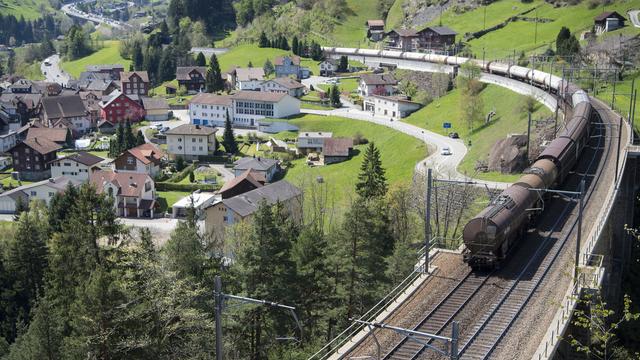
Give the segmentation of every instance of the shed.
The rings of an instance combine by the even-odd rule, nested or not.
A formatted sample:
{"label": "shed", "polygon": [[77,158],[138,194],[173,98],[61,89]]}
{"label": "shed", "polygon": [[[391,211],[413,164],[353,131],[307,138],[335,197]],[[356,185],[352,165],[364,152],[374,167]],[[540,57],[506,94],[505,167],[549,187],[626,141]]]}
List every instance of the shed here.
{"label": "shed", "polygon": [[195,214],[198,219],[202,218],[205,208],[222,200],[221,196],[214,193],[197,191],[182,198],[172,205],[172,218],[178,218],[185,217],[188,209],[192,206],[195,210]]}
{"label": "shed", "polygon": [[600,14],[594,18],[594,26],[596,34],[600,34],[605,32],[612,31],[624,27],[624,23],[626,18],[615,11],[608,11]]}

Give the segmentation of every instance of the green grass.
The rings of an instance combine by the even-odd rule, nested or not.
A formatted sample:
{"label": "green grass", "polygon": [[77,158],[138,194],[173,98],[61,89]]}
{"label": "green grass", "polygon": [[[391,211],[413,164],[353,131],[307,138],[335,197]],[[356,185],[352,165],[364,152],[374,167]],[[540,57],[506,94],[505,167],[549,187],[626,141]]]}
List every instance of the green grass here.
{"label": "green grass", "polygon": [[119,41],[104,41],[104,47],[90,55],[73,61],[66,61],[62,63],[62,68],[67,72],[74,77],[79,77],[80,73],[86,70],[86,66],[90,65],[109,64],[122,64],[127,71],[131,62],[132,61],[124,59],[120,56],[119,49]]}
{"label": "green grass", "polygon": [[329,106],[325,106],[319,104],[321,103],[316,104],[314,103],[309,103],[301,102],[300,106],[302,109],[321,110],[330,110],[333,109]]}
{"label": "green grass", "polygon": [[158,197],[157,201],[159,202],[160,208],[160,212],[171,211],[170,208],[179,200],[184,197],[189,195],[191,192],[169,191],[158,191],[157,193]]}
{"label": "green grass", "polygon": [[369,45],[369,41],[366,37],[366,21],[370,19],[380,19],[377,10],[377,1],[371,0],[346,0],[347,10],[344,19],[337,20],[334,28],[330,37],[334,39],[336,45],[348,46],[351,47]]}
{"label": "green grass", "polygon": [[[340,82],[337,85],[341,92],[346,92],[353,93],[357,90],[359,83],[359,78],[351,78],[347,79],[339,79]],[[320,84],[319,87],[325,91],[327,91],[329,87],[333,86],[329,84]]]}
{"label": "green grass", "polygon": [[[633,79],[636,79],[635,86],[637,90],[640,85],[640,71],[635,71],[637,72],[627,74],[622,81],[616,84],[616,95],[614,104],[614,108],[619,111],[620,114],[627,118],[628,116],[631,99],[629,95],[631,91],[631,84]],[[605,87],[600,89],[596,96],[610,105],[612,99],[613,87],[607,84]],[[640,131],[640,109],[636,111],[634,122],[634,128],[638,131]]]}
{"label": "green grass", "polygon": [[39,18],[45,13],[53,12],[53,9],[48,0],[0,0],[0,14],[5,15],[13,15],[17,17],[23,16],[27,20]]}
{"label": "green grass", "polygon": [[387,15],[385,22],[385,30],[388,31],[401,26],[404,18],[404,14],[402,6],[405,0],[395,0]]}
{"label": "green grass", "polygon": [[[482,179],[501,181],[514,181],[518,175],[501,174],[496,172],[482,173],[475,174],[475,165],[478,160],[486,160],[491,148],[497,140],[504,138],[509,133],[525,133],[527,126],[527,116],[520,109],[526,97],[495,85],[488,85],[481,93],[484,105],[484,114],[495,109],[496,114],[491,123],[484,127],[477,129],[469,136],[467,127],[461,119],[460,110],[460,92],[456,89],[406,118],[404,121],[446,136],[450,132],[458,132],[460,136],[465,142],[471,140],[472,144],[467,154],[457,169],[462,173],[466,173]],[[551,112],[545,107],[539,104],[533,115],[534,119],[551,116]],[[444,130],[443,125],[444,121],[452,123],[452,128]]]}
{"label": "green grass", "polygon": [[[535,51],[540,52],[546,50],[549,45],[554,43],[561,26],[566,26],[579,37],[580,33],[591,28],[593,24],[593,17],[602,12],[602,7],[588,9],[588,2],[584,1],[578,5],[555,8],[550,4],[537,0],[529,4],[524,4],[516,0],[499,0],[485,7],[481,7],[458,15],[451,8],[442,15],[442,23],[458,32],[458,39],[462,38],[465,33],[479,31],[485,28],[489,28],[502,22],[512,16],[529,9],[537,8],[537,17],[554,20],[546,23],[538,22],[536,39],[536,22],[515,21],[510,23],[503,28],[487,34],[478,39],[471,40],[469,44],[474,54],[481,58],[484,50],[487,59],[498,59],[513,56],[514,49],[517,54],[522,51],[529,52]],[[618,2],[606,7],[607,11],[617,11],[625,16],[628,9],[640,8],[640,0],[632,0],[627,2]],[[640,33],[639,29],[634,29],[629,26],[622,31],[636,34]],[[536,10],[525,15],[532,18],[536,18]],[[436,19],[427,25],[438,25],[441,19]],[[486,9],[486,27],[483,23]]]}
{"label": "green grass", "polygon": [[[414,167],[417,162],[426,157],[426,146],[419,140],[379,125],[361,121],[332,116],[323,116],[304,114],[289,121],[299,127],[301,131],[318,131],[333,132],[333,137],[352,137],[358,132],[362,133],[369,141],[374,142],[380,151],[382,158],[382,164],[386,171],[386,176],[389,184],[400,183],[407,184],[411,182]],[[317,176],[322,176],[330,190],[330,197],[338,212],[344,209],[355,196],[355,185],[366,145],[361,145],[354,147],[359,153],[346,162],[317,167],[308,167],[305,158],[293,161],[293,167],[288,170],[284,178],[296,184],[309,184],[316,181]],[[296,133],[280,133],[276,137],[281,139],[298,137]]]}
{"label": "green grass", "polygon": [[[273,63],[274,59],[279,56],[292,55],[290,51],[280,49],[268,48],[260,48],[255,44],[243,44],[232,48],[228,52],[221,55],[218,58],[221,70],[225,72],[230,70],[234,67],[246,67],[250,61],[254,67],[262,67],[268,58]],[[301,65],[310,69],[315,75],[319,74],[319,66],[317,61],[306,58],[301,59]]]}

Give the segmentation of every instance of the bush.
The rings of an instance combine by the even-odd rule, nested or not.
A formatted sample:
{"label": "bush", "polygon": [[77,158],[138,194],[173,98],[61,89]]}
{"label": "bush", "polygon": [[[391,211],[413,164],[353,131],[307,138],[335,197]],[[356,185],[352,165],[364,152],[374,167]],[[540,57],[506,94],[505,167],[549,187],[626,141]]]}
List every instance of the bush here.
{"label": "bush", "polygon": [[[167,180],[169,182],[176,183],[181,181],[189,175],[196,167],[198,162],[194,162],[194,163],[185,168],[181,171],[174,174]],[[177,169],[177,164],[176,167]]]}
{"label": "bush", "polygon": [[207,184],[182,184],[167,182],[157,182],[156,185],[156,191],[177,191],[192,192],[198,190],[209,192],[217,191],[220,187],[219,185]]}
{"label": "bush", "polygon": [[183,158],[179,156],[176,159],[175,163],[175,167],[176,171],[182,171],[185,167],[185,162]]}
{"label": "bush", "polygon": [[361,132],[357,132],[353,137],[354,145],[359,145],[366,144],[368,143],[368,139],[364,137],[364,136]]}
{"label": "bush", "polygon": [[189,172],[189,179],[190,183],[194,183],[195,181],[195,175],[193,171],[193,170]]}

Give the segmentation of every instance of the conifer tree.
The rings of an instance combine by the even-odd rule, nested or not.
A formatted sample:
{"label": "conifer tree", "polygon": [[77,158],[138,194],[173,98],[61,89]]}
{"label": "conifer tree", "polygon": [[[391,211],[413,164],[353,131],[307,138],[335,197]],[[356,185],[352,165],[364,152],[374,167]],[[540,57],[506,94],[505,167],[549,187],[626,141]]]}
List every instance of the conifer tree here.
{"label": "conifer tree", "polygon": [[346,56],[341,56],[337,70],[339,72],[343,72],[343,73],[348,71],[348,57]]}
{"label": "conifer tree", "polygon": [[358,181],[356,184],[356,191],[361,198],[368,199],[385,196],[387,190],[387,186],[384,167],[383,169],[379,150],[375,146],[375,145],[372,141],[367,147],[358,177]]}
{"label": "conifer tree", "polygon": [[203,53],[201,52],[199,52],[195,60],[196,66],[202,66],[200,67],[206,66],[206,59]]}
{"label": "conifer tree", "polygon": [[331,89],[330,96],[330,102],[333,107],[338,108],[342,106],[342,104],[340,98],[340,90],[336,84],[334,84]]}
{"label": "conifer tree", "polygon": [[273,63],[269,60],[271,59],[267,59],[264,64],[263,66],[263,70],[266,76],[269,76],[275,72],[275,69]]}
{"label": "conifer tree", "polygon": [[123,142],[123,144],[121,148],[122,150],[120,151],[124,151],[132,148],[136,146],[136,137],[134,133],[133,132],[131,124],[129,120],[127,120],[125,126],[125,133],[124,131],[125,138]]}
{"label": "conifer tree", "polygon": [[134,146],[138,146],[146,143],[145,139],[144,134],[143,135],[142,130],[138,130],[136,137],[136,145]]}
{"label": "conifer tree", "polygon": [[264,31],[262,31],[260,35],[259,42],[258,46],[261,48],[265,48],[270,47],[270,43]]}
{"label": "conifer tree", "polygon": [[206,86],[207,92],[215,92],[224,90],[224,81],[222,78],[219,63],[216,55],[212,54],[210,61],[209,67],[206,74]]}
{"label": "conifer tree", "polygon": [[292,49],[293,54],[298,55],[300,55],[300,48],[299,41],[297,36],[294,36],[292,40],[291,51]]}
{"label": "conifer tree", "polygon": [[223,145],[227,153],[236,154],[238,150],[238,148],[232,126],[230,117],[228,111],[226,112],[225,127],[223,137]]}

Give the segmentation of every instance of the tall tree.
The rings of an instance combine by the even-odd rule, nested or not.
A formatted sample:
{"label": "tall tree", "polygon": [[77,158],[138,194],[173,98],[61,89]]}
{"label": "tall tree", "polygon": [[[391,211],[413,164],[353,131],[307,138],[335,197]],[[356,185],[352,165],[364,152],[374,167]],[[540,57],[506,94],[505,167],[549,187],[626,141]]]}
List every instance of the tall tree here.
{"label": "tall tree", "polygon": [[216,55],[212,54],[210,61],[209,67],[206,74],[206,86],[207,92],[215,92],[224,90],[224,80],[222,79],[221,72],[218,60]]}
{"label": "tall tree", "polygon": [[203,53],[201,52],[199,52],[197,56],[195,61],[197,66],[201,66],[202,67],[206,66],[206,59]]}
{"label": "tall tree", "polygon": [[384,167],[383,169],[380,153],[373,142],[369,143],[365,152],[363,161],[361,165],[360,172],[356,186],[356,191],[361,198],[368,199],[385,196],[387,190],[387,186]]}
{"label": "tall tree", "polygon": [[300,49],[298,37],[294,35],[293,39],[292,40],[291,51],[292,49],[293,54],[298,55],[300,55]]}
{"label": "tall tree", "polygon": [[340,97],[340,90],[337,85],[338,84],[334,84],[331,89],[330,96],[330,102],[332,107],[338,108],[342,106],[341,100]]}
{"label": "tall tree", "polygon": [[232,126],[231,120],[228,111],[226,111],[225,126],[223,137],[223,145],[227,153],[236,154],[238,150],[238,148]]}
{"label": "tall tree", "polygon": [[142,48],[142,44],[138,41],[135,41],[133,45],[132,54],[132,64],[135,70],[139,71],[144,69],[144,57]]}
{"label": "tall tree", "polygon": [[339,64],[337,68],[337,71],[340,72],[347,72],[349,67],[348,64],[348,57],[343,55],[343,56],[340,57]]}
{"label": "tall tree", "polygon": [[268,39],[264,31],[262,31],[260,35],[259,42],[258,46],[261,48],[265,48],[270,47],[270,44]]}
{"label": "tall tree", "polygon": [[131,123],[128,119],[125,125],[125,134],[124,132],[125,137],[122,151],[130,149],[136,146],[136,137],[134,133],[132,128]]}
{"label": "tall tree", "polygon": [[135,146],[138,146],[146,143],[145,139],[144,134],[143,135],[142,130],[138,130],[137,134],[136,135],[136,139]]}
{"label": "tall tree", "polygon": [[264,64],[263,66],[263,70],[266,76],[268,76],[272,75],[275,71],[275,69],[273,63],[269,60],[271,59],[267,59]]}

